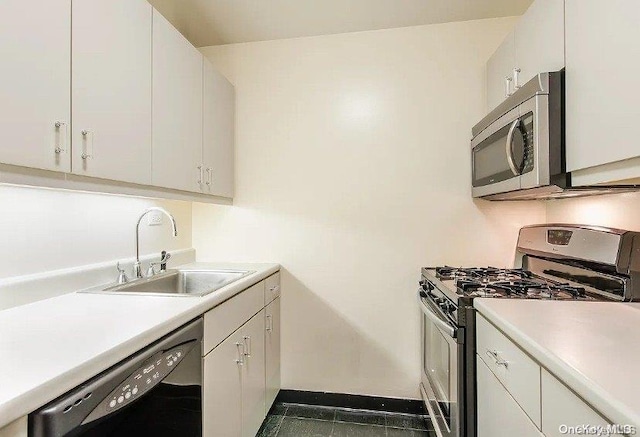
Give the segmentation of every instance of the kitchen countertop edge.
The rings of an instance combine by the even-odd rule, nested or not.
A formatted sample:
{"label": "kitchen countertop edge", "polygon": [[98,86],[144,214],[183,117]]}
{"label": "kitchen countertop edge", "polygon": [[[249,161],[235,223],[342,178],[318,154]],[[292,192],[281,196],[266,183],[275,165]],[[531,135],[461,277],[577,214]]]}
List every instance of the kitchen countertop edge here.
{"label": "kitchen countertop edge", "polygon": [[600,384],[569,364],[551,350],[541,345],[525,333],[522,329],[506,320],[499,310],[491,307],[490,299],[474,299],[474,306],[481,314],[529,354],[553,375],[561,381],[614,424],[628,424],[640,426],[640,414],[621,402],[612,394],[603,389]]}
{"label": "kitchen countertop edge", "polygon": [[76,366],[70,368],[65,372],[0,404],[0,429],[35,410],[104,371],[150,344],[233,297],[241,292],[281,270],[281,265],[273,263],[216,263],[194,262],[176,268],[229,269],[242,269],[255,270],[255,272],[206,296],[198,297],[158,297],[162,299],[191,299],[196,304],[186,309],[178,312],[172,317],[158,324],[150,326],[146,330]]}

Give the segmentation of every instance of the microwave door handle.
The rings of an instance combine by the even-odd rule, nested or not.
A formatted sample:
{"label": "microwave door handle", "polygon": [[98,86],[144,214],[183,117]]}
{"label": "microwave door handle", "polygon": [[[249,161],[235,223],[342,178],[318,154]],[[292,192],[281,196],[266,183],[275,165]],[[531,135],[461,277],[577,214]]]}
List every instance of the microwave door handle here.
{"label": "microwave door handle", "polygon": [[520,122],[520,119],[516,119],[512,124],[508,132],[506,140],[506,150],[507,160],[510,168],[514,175],[517,176],[520,174],[514,161],[512,146],[513,135]]}
{"label": "microwave door handle", "polygon": [[419,290],[418,295],[418,300],[421,306],[422,311],[429,320],[435,324],[437,328],[445,333],[452,338],[456,338],[456,333],[455,329],[451,325],[444,321],[430,308],[428,302],[422,296],[422,294]]}

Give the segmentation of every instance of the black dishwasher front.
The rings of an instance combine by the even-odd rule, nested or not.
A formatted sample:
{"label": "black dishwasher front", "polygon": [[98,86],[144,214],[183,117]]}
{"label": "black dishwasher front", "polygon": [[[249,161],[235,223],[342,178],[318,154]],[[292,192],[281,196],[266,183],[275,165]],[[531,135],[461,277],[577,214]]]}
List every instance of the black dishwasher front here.
{"label": "black dishwasher front", "polygon": [[147,436],[162,437],[167,436],[202,437],[202,343],[203,323],[201,318],[182,327],[29,415],[29,437],[114,437]]}

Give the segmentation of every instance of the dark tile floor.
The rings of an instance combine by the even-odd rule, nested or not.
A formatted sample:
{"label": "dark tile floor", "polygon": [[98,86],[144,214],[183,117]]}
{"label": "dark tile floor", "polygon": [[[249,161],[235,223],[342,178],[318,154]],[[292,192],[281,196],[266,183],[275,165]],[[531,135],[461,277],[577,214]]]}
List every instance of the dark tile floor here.
{"label": "dark tile floor", "polygon": [[329,407],[282,403],[274,404],[274,406],[265,420],[257,437],[409,437],[414,436],[435,437],[435,433],[429,421],[422,416],[418,416],[398,413],[390,413]]}

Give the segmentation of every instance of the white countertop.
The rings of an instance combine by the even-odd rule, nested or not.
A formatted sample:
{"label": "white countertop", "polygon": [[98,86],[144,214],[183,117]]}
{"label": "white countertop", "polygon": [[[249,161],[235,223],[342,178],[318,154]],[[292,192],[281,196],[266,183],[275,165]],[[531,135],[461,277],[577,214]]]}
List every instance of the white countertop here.
{"label": "white countertop", "polygon": [[474,306],[490,321],[525,350],[544,367],[615,424],[640,426],[640,379],[637,372],[640,367],[640,304],[629,304],[613,302],[595,302],[474,299]]}
{"label": "white countertop", "polygon": [[6,310],[0,312],[0,428],[40,407],[210,309],[280,269],[279,264],[194,263],[182,267],[255,270],[252,274],[203,297],[152,296],[73,293]]}

